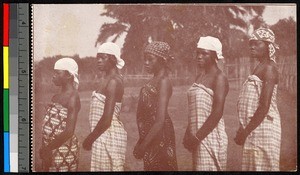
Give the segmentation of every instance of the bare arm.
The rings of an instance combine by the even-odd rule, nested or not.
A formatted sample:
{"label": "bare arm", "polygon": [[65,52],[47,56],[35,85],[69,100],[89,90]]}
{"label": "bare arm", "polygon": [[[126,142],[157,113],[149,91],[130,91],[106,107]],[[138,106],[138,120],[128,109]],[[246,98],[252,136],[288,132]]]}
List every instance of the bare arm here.
{"label": "bare arm", "polygon": [[250,133],[259,126],[266,116],[269,110],[273,91],[275,84],[277,84],[278,80],[278,73],[276,69],[274,67],[268,66],[265,71],[264,75],[263,76],[263,83],[260,97],[259,101],[259,105],[248,125],[247,125],[245,129],[240,128],[235,139],[236,143],[240,145],[244,145],[245,140]]}
{"label": "bare arm", "polygon": [[157,108],[157,112],[155,118],[155,122],[154,124],[145,138],[140,145],[142,149],[144,149],[149,146],[149,144],[153,142],[155,139],[160,133],[161,132],[164,125],[165,118],[167,111],[169,100],[169,99],[171,95],[172,88],[171,84],[168,79],[164,79],[160,82],[159,87],[158,101]]}
{"label": "bare arm", "polygon": [[261,95],[259,101],[259,105],[248,125],[246,126],[245,131],[246,136],[250,134],[253,130],[259,126],[266,116],[269,110],[272,96],[273,91],[274,87],[278,80],[278,73],[275,69],[274,67],[268,66],[266,71],[264,75],[264,79],[262,87]]}
{"label": "bare arm", "polygon": [[113,79],[109,81],[107,86],[106,91],[107,92],[105,102],[103,115],[92,132],[91,132],[85,140],[83,144],[83,147],[88,150],[91,149],[92,143],[99,137],[110,127],[114,110],[116,102],[116,98],[118,82],[114,79]]}
{"label": "bare arm", "polygon": [[196,135],[197,137],[200,141],[204,139],[217,125],[219,121],[222,117],[224,108],[225,101],[228,91],[229,87],[227,79],[222,75],[218,75],[216,80],[215,83],[214,93],[213,100],[212,108],[211,113],[200,129],[197,131]]}

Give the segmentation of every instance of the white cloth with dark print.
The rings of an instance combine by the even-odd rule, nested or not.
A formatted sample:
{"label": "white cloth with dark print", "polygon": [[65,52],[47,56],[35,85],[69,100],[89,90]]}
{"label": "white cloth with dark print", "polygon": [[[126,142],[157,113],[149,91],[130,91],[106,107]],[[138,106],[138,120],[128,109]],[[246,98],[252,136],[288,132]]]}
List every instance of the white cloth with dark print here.
{"label": "white cloth with dark print", "polygon": [[[197,171],[225,171],[227,164],[227,151],[228,139],[227,135],[225,131],[225,125],[222,117],[219,122],[215,128],[202,140],[196,150],[192,153],[193,159],[193,169]],[[194,83],[188,91],[188,96],[189,118],[189,128],[191,133],[195,135],[198,130],[200,129],[211,113],[213,100],[213,89],[208,88],[201,84]]]}
{"label": "white cloth with dark print", "polygon": [[[50,166],[48,170],[50,172],[68,172],[73,171],[71,172],[77,171],[78,166],[79,154],[79,148],[77,136],[73,135],[57,148],[51,151],[51,161]],[[53,103],[49,105],[49,106],[45,115],[42,126],[42,143],[43,147],[47,146],[54,141],[56,137],[66,130],[67,125],[68,109],[64,107],[58,103]]]}
{"label": "white cloth with dark print", "polygon": [[[277,106],[277,85],[275,85],[272,96],[269,110],[267,115],[259,126],[254,130],[250,133],[245,142],[243,150],[242,167],[242,171],[279,171],[280,148],[281,142],[281,126],[280,117]],[[255,75],[250,75],[243,85],[239,95],[238,106],[238,115],[240,123],[244,128],[248,125],[259,105],[259,101],[263,82]]]}

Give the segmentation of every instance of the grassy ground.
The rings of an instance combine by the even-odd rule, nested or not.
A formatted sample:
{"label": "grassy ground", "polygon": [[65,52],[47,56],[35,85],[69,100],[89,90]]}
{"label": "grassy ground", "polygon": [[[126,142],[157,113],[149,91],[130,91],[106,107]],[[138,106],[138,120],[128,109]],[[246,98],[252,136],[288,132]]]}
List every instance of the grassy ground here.
{"label": "grassy ground", "polygon": [[[278,99],[278,105],[282,120],[282,134],[281,157],[281,170],[291,170],[296,169],[297,150],[296,152],[297,139],[296,130],[297,126],[296,117],[296,98],[291,97],[285,92],[279,90]],[[187,86],[182,86],[178,87],[174,87],[173,95],[171,98],[169,106],[169,112],[174,124],[176,136],[176,144],[178,165],[180,171],[191,170],[191,154],[182,146],[182,141],[187,122],[187,99],[186,92],[189,87]],[[138,171],[143,170],[143,162],[134,158],[132,154],[133,148],[138,138],[138,132],[136,124],[136,104],[140,88],[126,88],[122,110],[120,117],[124,124],[125,128],[128,133],[128,143],[127,148],[125,170],[128,171]],[[241,171],[241,159],[242,147],[236,145],[233,141],[238,125],[236,104],[237,102],[238,92],[237,88],[232,85],[226,100],[224,115],[224,118],[229,141],[228,152],[227,171]],[[41,94],[36,91],[34,125],[35,134],[33,135],[35,148],[34,151],[38,150],[41,145],[41,123],[45,110],[44,106],[50,101],[52,94]],[[84,139],[90,131],[89,130],[88,116],[89,112],[89,103],[91,92],[92,91],[80,92],[82,107],[79,113],[77,124],[75,132],[81,145]],[[79,171],[89,171],[91,152],[80,148]],[[37,154],[34,154],[35,164],[35,171],[41,171],[41,162]]]}

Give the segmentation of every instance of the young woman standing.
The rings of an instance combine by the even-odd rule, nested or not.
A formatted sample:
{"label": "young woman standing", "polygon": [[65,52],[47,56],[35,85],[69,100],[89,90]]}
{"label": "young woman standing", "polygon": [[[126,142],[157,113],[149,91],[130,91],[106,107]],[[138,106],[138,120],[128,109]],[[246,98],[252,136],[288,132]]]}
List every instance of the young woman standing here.
{"label": "young woman standing", "polygon": [[275,60],[275,52],[278,47],[275,43],[275,35],[270,29],[260,28],[255,30],[251,37],[249,42],[251,57],[256,58],[259,63],[253,72],[244,83],[239,95],[238,106],[238,115],[240,123],[240,127],[236,135],[235,142],[239,145],[243,145],[242,171],[279,171],[280,146],[281,144],[281,125],[279,112],[277,106],[277,90],[279,75]]}
{"label": "young woman standing", "polygon": [[145,68],[146,68],[148,72],[154,74],[153,78],[141,88],[138,105],[137,114],[137,123],[140,137],[134,149],[134,154],[135,158],[144,160],[144,170],[149,171],[175,171],[178,169],[177,164],[175,144],[175,135],[173,125],[167,109],[168,107],[169,100],[172,94],[172,85],[168,77],[168,63],[171,58],[169,54],[170,50],[170,47],[166,42],[154,41],[146,46],[144,53]]}
{"label": "young woman standing", "polygon": [[114,43],[108,42],[103,44],[99,47],[97,56],[98,60],[98,67],[100,71],[104,71],[105,75],[100,84],[97,90],[92,93],[90,108],[89,118],[91,129],[91,133],[86,138],[83,143],[83,148],[87,150],[92,150],[91,165],[91,171],[124,171],[125,157],[127,141],[127,134],[122,123],[119,119],[120,116],[121,104],[124,91],[123,78],[118,69],[121,69],[125,63],[120,57],[121,52],[119,46]]}
{"label": "young woman standing", "polygon": [[40,156],[42,160],[43,171],[60,172],[77,171],[78,163],[78,142],[77,138],[74,133],[75,128],[77,120],[78,113],[81,107],[79,95],[77,90],[79,82],[78,79],[78,65],[73,59],[69,58],[62,58],[55,63],[54,68],[54,75],[52,79],[53,83],[57,86],[61,86],[61,91],[53,96],[51,101],[52,101],[48,108],[43,122],[42,129],[43,138],[42,139],[42,147],[40,150]]}
{"label": "young woman standing", "polygon": [[218,38],[207,36],[205,37],[201,37],[197,45],[197,62],[202,71],[197,77],[195,82],[188,91],[188,99],[189,119],[183,143],[185,147],[192,153],[193,165],[193,170],[200,171],[222,171],[226,170],[227,156],[227,149],[228,141],[223,118],[222,119],[225,101],[229,88],[228,81],[226,77],[217,65],[217,60],[223,58],[222,53],[222,45]]}

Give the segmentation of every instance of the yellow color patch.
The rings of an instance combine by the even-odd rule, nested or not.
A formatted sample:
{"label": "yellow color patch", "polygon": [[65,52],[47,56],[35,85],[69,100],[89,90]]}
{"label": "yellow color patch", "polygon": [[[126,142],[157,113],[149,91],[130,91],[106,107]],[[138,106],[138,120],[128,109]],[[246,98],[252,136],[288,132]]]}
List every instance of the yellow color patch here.
{"label": "yellow color patch", "polygon": [[3,72],[4,70],[3,74],[4,78],[3,76],[4,83],[3,81],[4,89],[8,89],[9,87],[9,48],[4,46],[3,49]]}

